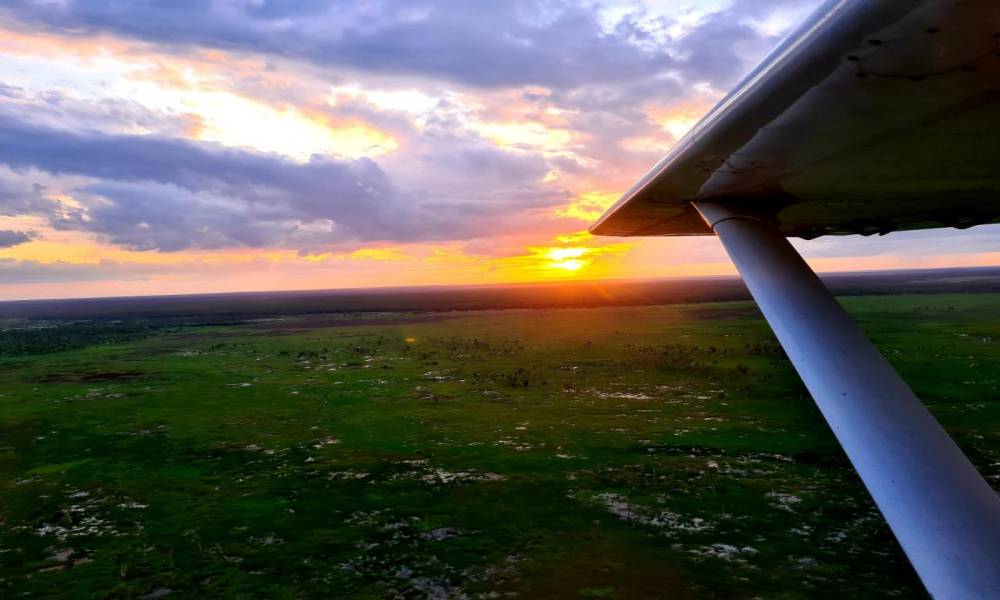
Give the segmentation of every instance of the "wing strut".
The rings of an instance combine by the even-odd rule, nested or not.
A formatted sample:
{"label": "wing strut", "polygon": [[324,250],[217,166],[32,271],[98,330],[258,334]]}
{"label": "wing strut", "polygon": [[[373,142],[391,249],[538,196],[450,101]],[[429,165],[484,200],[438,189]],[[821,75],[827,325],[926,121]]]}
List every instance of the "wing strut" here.
{"label": "wing strut", "polygon": [[930,594],[939,599],[1000,599],[1000,498],[850,317],[771,221],[718,202],[695,202],[696,209],[721,240],[753,296],[793,364]]}

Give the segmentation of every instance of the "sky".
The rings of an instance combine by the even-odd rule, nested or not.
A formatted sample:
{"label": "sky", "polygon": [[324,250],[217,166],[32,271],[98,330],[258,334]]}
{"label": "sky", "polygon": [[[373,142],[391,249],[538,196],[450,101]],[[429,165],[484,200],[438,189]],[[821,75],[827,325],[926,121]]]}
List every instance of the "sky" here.
{"label": "sky", "polygon": [[[735,272],[715,238],[597,238],[585,229],[680,138],[818,2],[814,0],[503,0],[357,0],[4,0],[0,7],[0,299],[51,298],[269,290],[472,284],[730,274]],[[879,239],[847,237],[794,242],[816,269],[824,271],[957,266],[1000,265],[1000,228],[989,226],[970,229],[895,233]]]}

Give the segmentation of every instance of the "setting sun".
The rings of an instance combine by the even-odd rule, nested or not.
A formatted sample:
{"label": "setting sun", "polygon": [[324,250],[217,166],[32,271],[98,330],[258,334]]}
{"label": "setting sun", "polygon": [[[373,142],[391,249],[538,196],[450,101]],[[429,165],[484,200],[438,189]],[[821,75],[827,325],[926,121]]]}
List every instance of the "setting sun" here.
{"label": "setting sun", "polygon": [[556,248],[550,249],[546,256],[551,259],[558,261],[573,258],[578,258],[588,253],[591,249],[587,248],[578,247],[576,248]]}
{"label": "setting sun", "polygon": [[551,268],[564,270],[567,271],[578,271],[591,263],[587,261],[576,259],[572,259],[550,264]]}
{"label": "setting sun", "polygon": [[592,261],[580,258],[591,252],[591,248],[575,247],[573,248],[551,248],[545,255],[550,261],[546,266],[551,269],[574,272],[580,270],[589,265]]}

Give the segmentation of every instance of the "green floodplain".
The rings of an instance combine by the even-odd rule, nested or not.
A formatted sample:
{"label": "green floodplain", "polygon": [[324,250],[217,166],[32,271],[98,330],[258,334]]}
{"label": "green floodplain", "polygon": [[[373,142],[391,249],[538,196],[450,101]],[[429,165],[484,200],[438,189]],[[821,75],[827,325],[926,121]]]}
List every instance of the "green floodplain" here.
{"label": "green floodplain", "polygon": [[[757,310],[748,301],[674,306],[299,316],[197,325],[139,320],[8,322],[0,337],[0,598],[713,598],[922,597],[919,582]],[[1000,294],[847,297],[843,302],[994,487],[1000,480]]]}

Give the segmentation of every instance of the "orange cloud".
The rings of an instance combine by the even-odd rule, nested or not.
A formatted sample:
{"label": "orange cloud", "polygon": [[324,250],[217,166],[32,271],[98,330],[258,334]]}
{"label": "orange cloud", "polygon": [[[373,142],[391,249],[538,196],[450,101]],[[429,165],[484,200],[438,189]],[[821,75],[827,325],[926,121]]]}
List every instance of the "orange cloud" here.
{"label": "orange cloud", "polygon": [[413,257],[404,253],[398,248],[381,248],[373,247],[371,248],[363,248],[350,252],[337,254],[333,253],[327,253],[308,255],[301,257],[305,260],[315,262],[333,260],[359,260],[382,261],[401,261],[409,259]]}
{"label": "orange cloud", "polygon": [[49,58],[56,54],[70,55],[90,60],[103,59],[113,54],[132,54],[148,47],[144,44],[123,41],[116,38],[98,35],[85,37],[61,36],[39,32],[28,33],[14,29],[0,26],[0,53],[9,55],[32,56]]}

